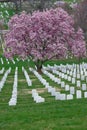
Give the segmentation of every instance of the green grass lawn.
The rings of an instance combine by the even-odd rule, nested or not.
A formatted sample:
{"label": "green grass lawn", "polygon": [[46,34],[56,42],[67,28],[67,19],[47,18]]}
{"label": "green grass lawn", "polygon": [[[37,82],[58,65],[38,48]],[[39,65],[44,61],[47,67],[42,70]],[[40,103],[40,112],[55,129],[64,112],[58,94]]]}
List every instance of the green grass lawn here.
{"label": "green grass lawn", "polygon": [[[33,73],[28,70],[28,67],[33,65],[33,64],[21,61],[15,63],[17,64],[13,65],[12,61],[8,66],[4,57],[4,64],[3,66],[0,62],[0,69],[3,67],[5,67],[5,72],[10,66],[12,67],[12,71],[11,72],[8,76],[4,86],[1,92],[0,93],[0,130],[77,130],[87,130],[87,99],[81,98],[83,99],[75,99],[67,101],[56,101],[45,89],[45,92],[39,94],[46,99],[44,103],[38,103],[36,104],[33,100],[31,93],[31,90],[35,88],[36,89],[44,89],[44,87],[34,75]],[[15,106],[9,106],[8,103],[11,97],[13,86],[14,77],[15,69],[16,66],[18,66],[18,96],[17,105]],[[22,66],[24,66],[28,73],[30,77],[30,78],[33,82],[32,86],[30,87],[28,87],[27,83],[23,74],[22,69],[21,71]],[[63,61],[50,61],[45,64],[45,65],[49,63],[51,65],[56,64],[65,63],[65,60]],[[67,60],[66,62],[71,63],[74,61],[77,62],[74,60]],[[47,78],[44,74],[42,76],[46,78],[49,82],[49,78]],[[57,87],[51,80],[50,83],[51,85],[55,85]],[[0,81],[3,75],[4,74],[0,74]]]}

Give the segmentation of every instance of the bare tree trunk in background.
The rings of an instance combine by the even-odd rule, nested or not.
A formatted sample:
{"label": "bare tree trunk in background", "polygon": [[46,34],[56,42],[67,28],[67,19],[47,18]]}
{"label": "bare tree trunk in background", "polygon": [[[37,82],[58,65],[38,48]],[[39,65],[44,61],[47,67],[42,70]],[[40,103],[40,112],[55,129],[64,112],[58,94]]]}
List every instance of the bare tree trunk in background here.
{"label": "bare tree trunk in background", "polygon": [[43,11],[45,3],[45,0],[40,0],[40,5],[39,3],[38,9],[41,11]]}

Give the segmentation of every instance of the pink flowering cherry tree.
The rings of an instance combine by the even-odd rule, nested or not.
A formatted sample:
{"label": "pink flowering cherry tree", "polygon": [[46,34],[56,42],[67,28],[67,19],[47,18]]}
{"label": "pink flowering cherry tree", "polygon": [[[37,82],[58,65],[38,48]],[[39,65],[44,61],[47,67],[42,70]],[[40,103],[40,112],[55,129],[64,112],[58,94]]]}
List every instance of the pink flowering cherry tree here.
{"label": "pink flowering cherry tree", "polygon": [[56,56],[59,58],[66,57],[68,53],[67,52],[69,51],[73,53],[76,57],[81,57],[86,56],[86,48],[84,39],[83,34],[81,29],[78,29],[78,31],[74,31],[76,30],[73,28],[74,23],[72,18],[68,15],[68,13],[61,8],[55,8],[57,9],[52,9],[41,12],[37,11],[32,14],[27,14],[24,12],[23,12],[19,15],[14,15],[11,19],[8,24],[9,26],[9,31],[6,35],[5,38],[5,42],[4,55],[8,58],[12,58],[16,55],[17,55],[21,58],[24,58],[31,57],[37,67],[38,70],[42,68],[43,63],[55,57]]}
{"label": "pink flowering cherry tree", "polygon": [[80,61],[80,58],[82,58],[86,56],[86,45],[84,39],[83,32],[80,27],[77,32],[76,38],[77,40],[78,41],[74,43],[72,47],[72,52],[76,58],[77,57]]}

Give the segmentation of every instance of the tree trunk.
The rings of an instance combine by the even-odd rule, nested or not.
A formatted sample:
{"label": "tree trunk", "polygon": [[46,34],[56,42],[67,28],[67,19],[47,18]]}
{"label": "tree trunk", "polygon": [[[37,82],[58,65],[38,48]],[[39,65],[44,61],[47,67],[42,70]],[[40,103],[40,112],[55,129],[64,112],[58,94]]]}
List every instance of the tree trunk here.
{"label": "tree trunk", "polygon": [[40,74],[42,74],[41,68],[37,68],[37,72]]}
{"label": "tree trunk", "polygon": [[37,60],[36,64],[37,70],[38,73],[41,74],[42,74],[42,70],[41,72],[43,62],[41,60]]}
{"label": "tree trunk", "polygon": [[44,0],[40,0],[40,5],[39,3],[38,9],[41,11],[43,11],[44,7]]}

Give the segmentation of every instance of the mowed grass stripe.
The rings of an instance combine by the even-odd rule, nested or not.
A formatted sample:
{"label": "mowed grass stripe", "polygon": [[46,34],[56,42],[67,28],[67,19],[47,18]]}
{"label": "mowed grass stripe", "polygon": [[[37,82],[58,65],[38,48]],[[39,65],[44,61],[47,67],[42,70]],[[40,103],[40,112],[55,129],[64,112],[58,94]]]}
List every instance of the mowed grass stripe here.
{"label": "mowed grass stripe", "polygon": [[[85,130],[87,129],[87,99],[81,98],[83,99],[75,99],[68,101],[57,101],[46,91],[48,90],[44,90],[44,92],[39,92],[43,89],[45,89],[45,88],[39,81],[36,76],[29,72],[28,67],[24,61],[23,65],[21,61],[20,63],[15,65],[11,64],[12,70],[10,74],[8,76],[4,87],[3,88],[1,94],[0,92],[0,97],[2,94],[2,97],[0,99],[0,130],[44,130],[77,130],[75,129],[82,130],[82,129]],[[19,67],[18,72],[18,101],[17,105],[12,107],[8,106],[8,102],[10,98],[12,91],[13,84],[14,78],[14,74],[16,65],[17,66]],[[43,103],[36,104],[33,100],[31,96],[31,92],[33,88],[36,88],[39,93],[39,95],[45,98],[45,102]],[[33,82],[33,85],[30,87],[27,86],[27,83],[25,78],[21,70],[22,65],[26,66],[26,68],[25,68],[29,74],[30,78]],[[46,80],[50,82],[50,85],[55,84],[53,83],[51,84],[52,81],[48,78],[46,76],[42,75]],[[11,65],[8,65],[4,64],[5,70]],[[2,98],[3,100],[5,95],[6,97],[5,101],[2,101]],[[38,81],[41,86],[37,85]],[[31,79],[35,78],[34,79],[34,80]]]}

